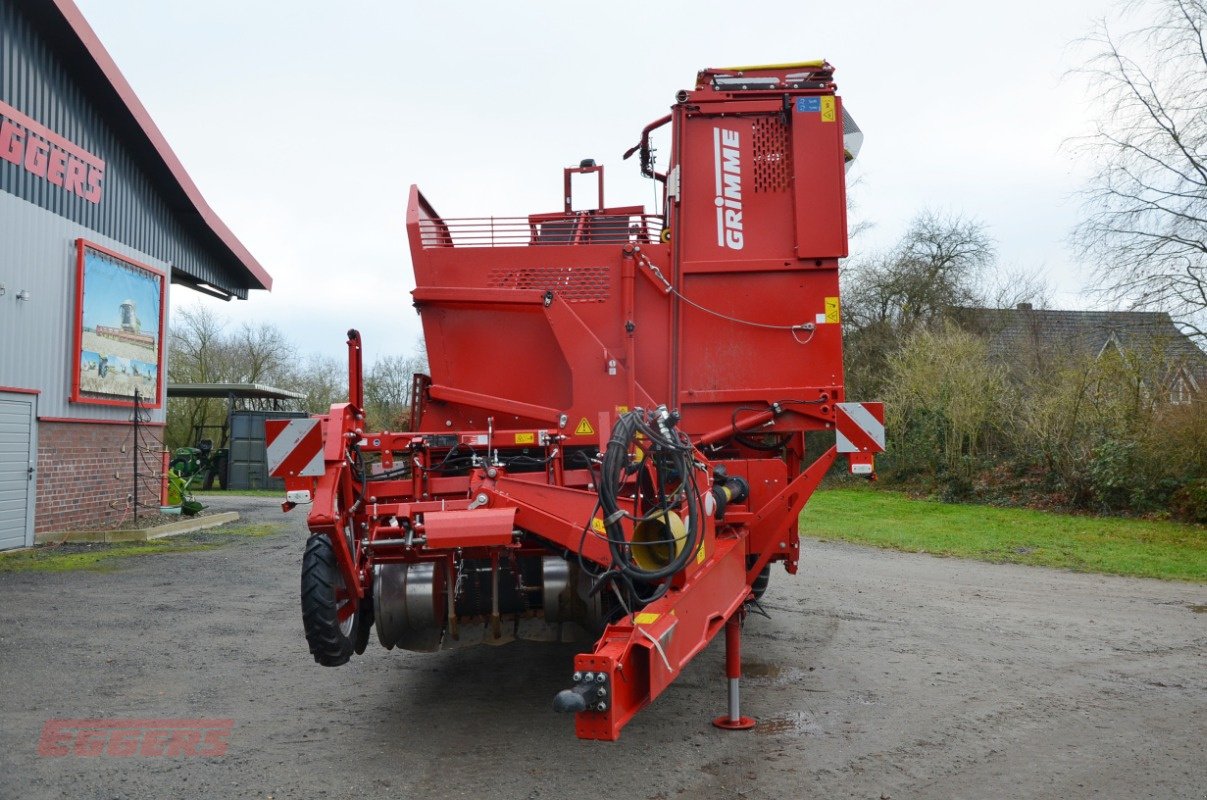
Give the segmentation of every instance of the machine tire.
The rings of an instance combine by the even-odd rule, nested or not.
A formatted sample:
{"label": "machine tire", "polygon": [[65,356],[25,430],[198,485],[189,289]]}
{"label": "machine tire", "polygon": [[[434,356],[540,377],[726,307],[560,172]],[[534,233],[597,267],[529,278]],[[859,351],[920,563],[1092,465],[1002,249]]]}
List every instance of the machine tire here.
{"label": "machine tire", "polygon": [[227,490],[227,455],[221,455],[214,458],[209,464],[204,481],[203,489],[207,491],[211,489],[216,478],[220,490]]}
{"label": "machine tire", "polygon": [[374,623],[374,611],[372,597],[366,597],[360,604],[355,623],[352,636],[354,651],[357,655],[363,654],[368,644]]}
{"label": "machine tire", "polygon": [[751,588],[755,602],[761,600],[769,585],[771,566],[768,563],[755,579]]}
{"label": "machine tire", "polygon": [[217,478],[220,490],[228,490],[229,458],[229,451],[219,456],[216,463]]}
{"label": "machine tire", "polygon": [[[311,654],[319,665],[332,667],[346,664],[355,650],[353,641],[341,627],[338,616],[337,590],[343,586],[332,545],[327,536],[320,534],[311,536],[307,543],[303,559],[301,579],[301,600],[304,630]],[[354,619],[352,629],[357,627]]]}

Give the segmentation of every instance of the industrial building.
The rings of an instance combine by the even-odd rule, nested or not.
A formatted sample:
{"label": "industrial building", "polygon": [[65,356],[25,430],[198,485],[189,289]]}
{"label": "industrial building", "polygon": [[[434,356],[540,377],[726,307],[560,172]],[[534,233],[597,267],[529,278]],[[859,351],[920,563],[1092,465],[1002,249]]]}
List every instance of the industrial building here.
{"label": "industrial building", "polygon": [[0,549],[33,544],[36,534],[120,525],[131,515],[140,444],[165,425],[167,308],[171,290],[180,286],[228,299],[246,299],[250,290],[270,290],[272,279],[209,206],[72,0],[0,0]]}

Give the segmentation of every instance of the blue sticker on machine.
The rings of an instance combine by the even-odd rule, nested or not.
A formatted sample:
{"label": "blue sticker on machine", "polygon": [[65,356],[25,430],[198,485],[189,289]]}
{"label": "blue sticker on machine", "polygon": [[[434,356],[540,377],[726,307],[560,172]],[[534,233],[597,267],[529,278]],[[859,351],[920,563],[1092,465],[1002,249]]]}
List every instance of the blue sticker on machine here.
{"label": "blue sticker on machine", "polygon": [[804,112],[820,112],[821,108],[821,97],[803,97],[797,99],[796,106],[797,113]]}

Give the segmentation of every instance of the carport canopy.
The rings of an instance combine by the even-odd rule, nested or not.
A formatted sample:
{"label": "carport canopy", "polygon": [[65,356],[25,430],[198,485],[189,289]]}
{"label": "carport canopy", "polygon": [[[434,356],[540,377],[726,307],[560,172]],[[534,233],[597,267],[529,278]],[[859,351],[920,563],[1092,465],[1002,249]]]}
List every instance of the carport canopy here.
{"label": "carport canopy", "polygon": [[304,394],[256,383],[168,383],[166,395],[170,398],[218,398],[231,400],[236,399],[295,400],[306,399]]}
{"label": "carport canopy", "polygon": [[[221,425],[207,425],[205,419],[192,429],[190,441],[200,441],[206,429],[219,429],[218,451],[229,448],[225,463],[225,475],[219,479],[222,488],[263,488],[263,486],[250,486],[238,483],[239,476],[247,477],[249,452],[247,439],[239,439],[242,435],[235,419],[238,415],[285,417],[305,416],[299,402],[307,397],[301,393],[256,383],[222,383],[167,383],[167,399],[218,399],[226,401],[227,413]],[[263,464],[263,422],[261,418],[259,426],[258,460],[261,464],[260,478],[265,478],[268,469]],[[209,482],[213,476],[211,472],[204,487],[209,489]],[[240,451],[237,446],[241,440],[245,445]],[[235,469],[235,461],[239,461],[239,470]],[[254,405],[248,401],[263,401]],[[245,418],[243,429],[249,424]],[[271,401],[271,411],[266,407]],[[283,403],[288,407],[282,410]]]}
{"label": "carport canopy", "polygon": [[[246,401],[252,400],[271,401],[271,409],[275,411],[282,410],[283,400],[287,410],[291,401],[300,401],[306,399],[304,394],[256,383],[168,383],[167,388],[167,399],[221,399],[227,402],[227,416],[221,426],[201,426],[205,427],[220,427],[219,447],[226,447],[229,430],[230,417],[236,410],[237,405],[244,410],[248,408]],[[200,436],[200,430],[193,430],[192,436]],[[260,404],[259,409],[263,410],[268,406]],[[236,401],[245,401],[242,405]]]}

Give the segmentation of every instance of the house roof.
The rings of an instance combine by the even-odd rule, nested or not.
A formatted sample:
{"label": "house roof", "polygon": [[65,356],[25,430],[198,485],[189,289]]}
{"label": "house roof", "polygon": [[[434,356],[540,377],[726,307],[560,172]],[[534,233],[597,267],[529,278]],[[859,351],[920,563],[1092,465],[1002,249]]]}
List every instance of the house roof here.
{"label": "house roof", "polygon": [[112,104],[111,113],[129,118],[136,135],[144,139],[148,157],[159,162],[163,169],[159,174],[167,176],[165,191],[182,195],[188,211],[194,213],[228,251],[235,265],[245,271],[249,288],[271,289],[272,277],[210,207],[157,126],[92,29],[72,0],[51,0],[59,16],[49,12],[45,15],[51,22],[63,27],[65,35],[76,39],[88,56],[87,60],[76,65],[77,69],[94,70],[112,91],[118,102]]}
{"label": "house roof", "polygon": [[955,317],[963,326],[989,336],[991,356],[1003,360],[1027,353],[1042,351],[1067,357],[1078,356],[1096,357],[1113,341],[1120,349],[1144,353],[1147,349],[1160,353],[1170,369],[1185,368],[1200,386],[1207,387],[1207,354],[1179,329],[1167,313],[1131,311],[1089,311],[1034,309],[1027,303],[1014,308],[1002,309],[976,308],[959,308],[954,310]]}

